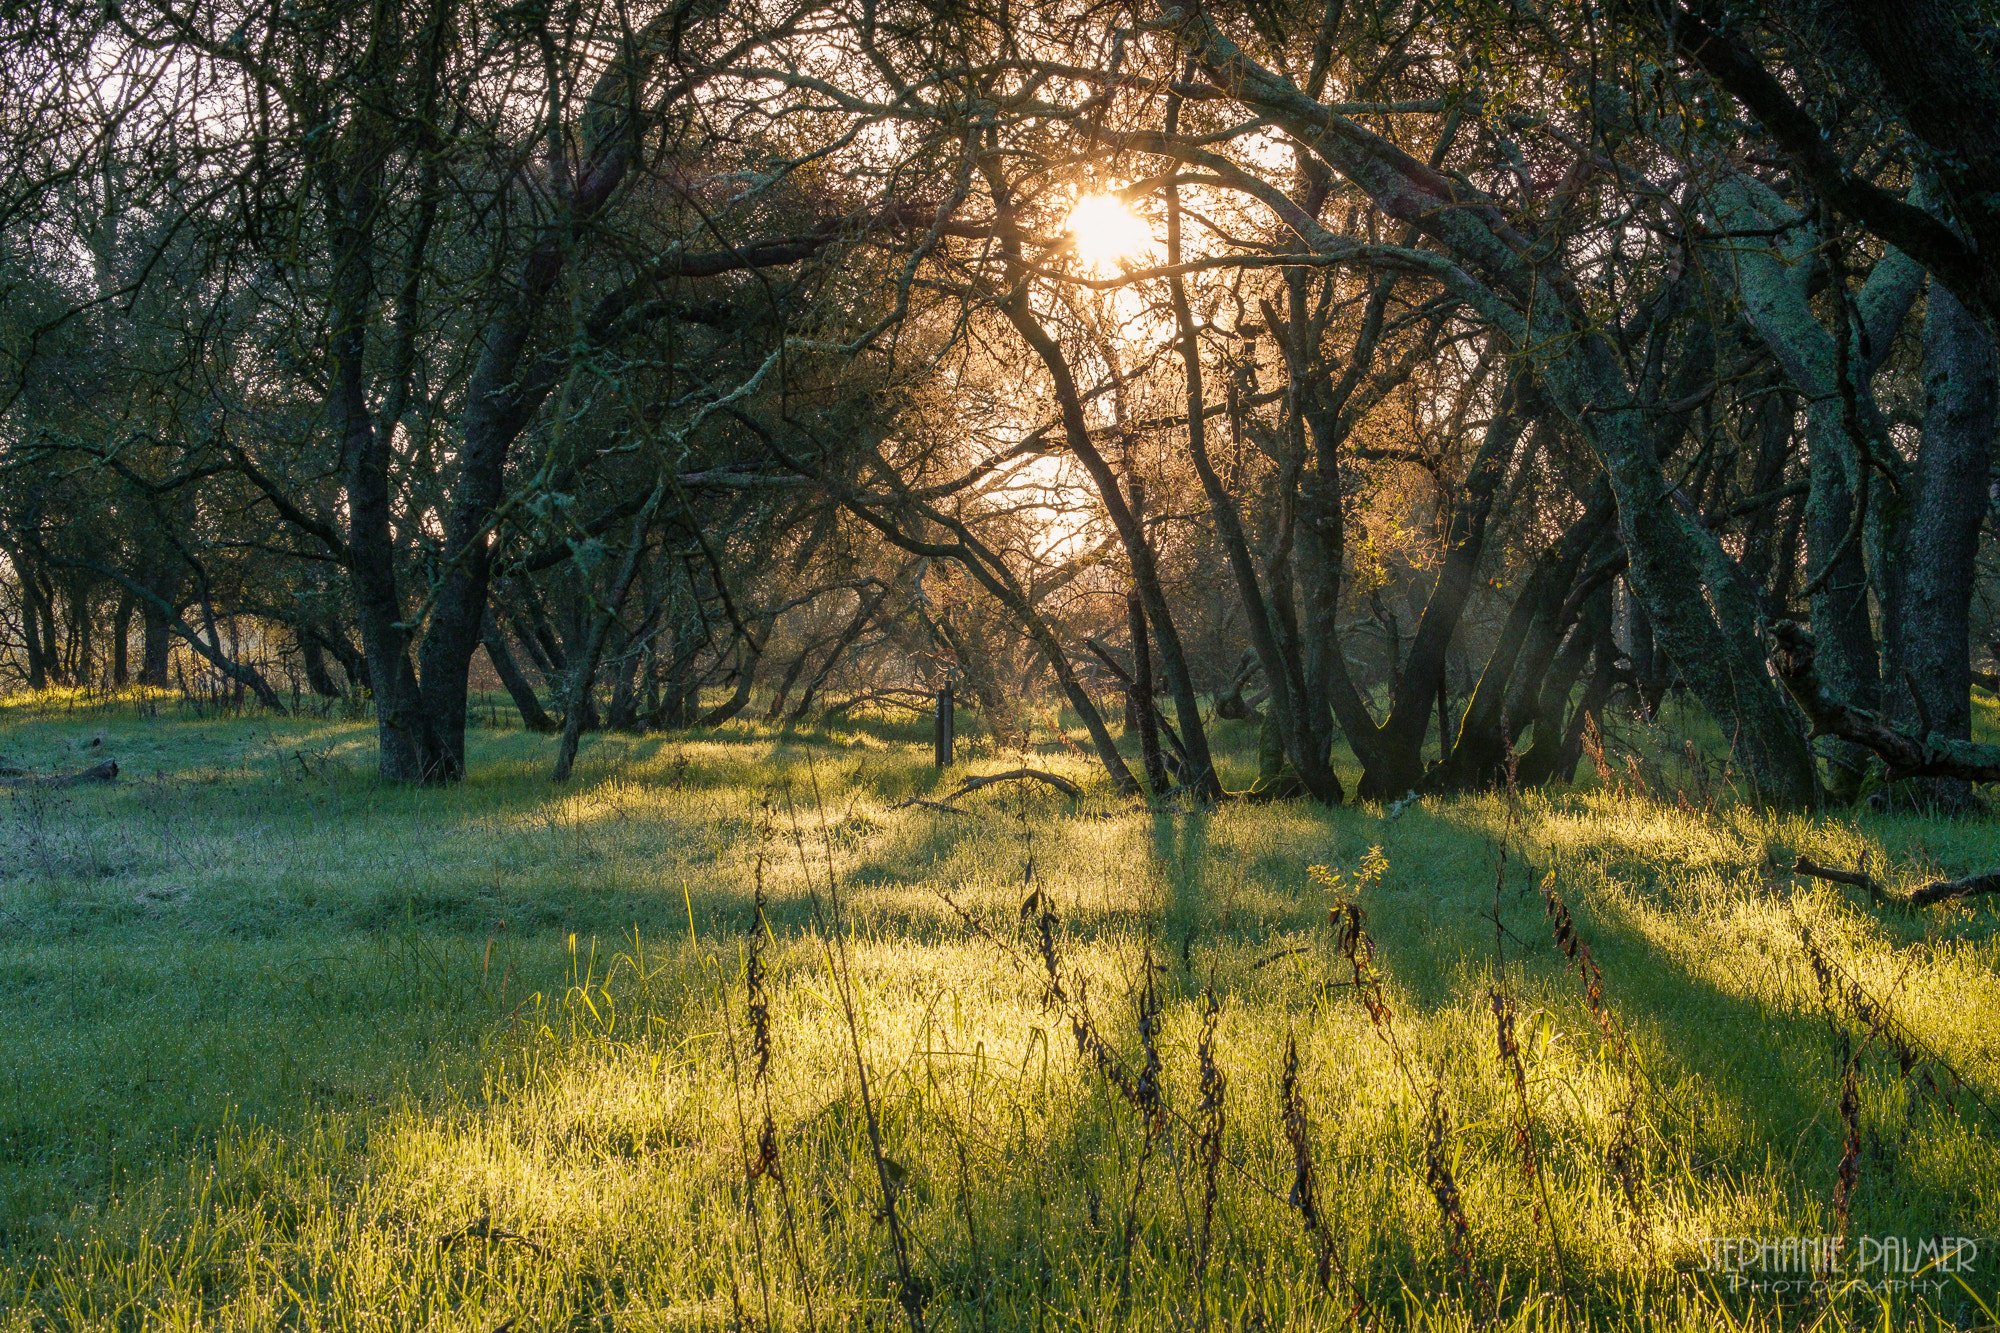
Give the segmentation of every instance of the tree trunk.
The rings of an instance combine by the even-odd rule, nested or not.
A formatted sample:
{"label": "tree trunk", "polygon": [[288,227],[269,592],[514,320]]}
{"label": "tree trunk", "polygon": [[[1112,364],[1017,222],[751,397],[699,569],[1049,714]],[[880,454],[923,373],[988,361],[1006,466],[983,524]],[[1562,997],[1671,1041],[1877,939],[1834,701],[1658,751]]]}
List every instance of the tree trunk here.
{"label": "tree trunk", "polygon": [[[1753,495],[1765,495],[1781,487],[1791,452],[1791,439],[1797,408],[1797,394],[1776,387],[1764,397],[1755,419],[1754,431],[1758,449],[1750,490]],[[1783,505],[1773,503],[1751,513],[1743,541],[1743,567],[1766,588],[1775,608],[1783,605],[1789,589],[1781,584],[1778,548],[1782,532]]]}
{"label": "tree trunk", "polygon": [[647,532],[666,490],[666,480],[661,478],[632,524],[626,551],[614,579],[607,604],[590,620],[583,647],[577,657],[556,761],[552,774],[552,782],[565,782],[571,774],[587,710],[587,703],[611,624],[617,616],[636,577],[645,548]]}
{"label": "tree trunk", "polygon": [[43,622],[38,581],[38,571],[24,555],[15,555],[15,562],[20,581],[22,622],[27,660],[27,677],[29,689],[39,691],[48,687],[51,672],[50,651],[53,645],[45,646],[42,633]]}
{"label": "tree trunk", "polygon": [[128,640],[135,596],[127,589],[121,593],[115,609],[111,628],[112,636],[113,664],[112,670],[114,686],[121,689],[129,684],[129,655]]}
{"label": "tree trunk", "polygon": [[[1189,404],[1188,440],[1191,459],[1210,505],[1248,619],[1253,647],[1262,666],[1270,695],[1267,712],[1291,767],[1312,798],[1328,806],[1342,803],[1345,793],[1329,762],[1326,727],[1317,723],[1303,661],[1297,649],[1295,625],[1288,636],[1275,597],[1267,601],[1244,529],[1236,496],[1215,471],[1207,448],[1200,350],[1183,280],[1176,275],[1170,283]],[[1177,263],[1180,251],[1180,213],[1177,189],[1168,189],[1168,260]]]}
{"label": "tree trunk", "polygon": [[1566,768],[1573,772],[1576,756],[1570,740],[1585,709],[1602,705],[1587,698],[1573,710],[1569,704],[1577,682],[1595,652],[1601,658],[1600,646],[1611,625],[1614,591],[1608,583],[1589,598],[1568,639],[1540,681],[1532,718],[1533,742],[1519,760],[1518,781],[1524,786],[1538,785],[1562,777]]}
{"label": "tree trunk", "polygon": [[716,727],[737,715],[747,704],[754,689],[759,667],[771,632],[776,622],[776,616],[766,616],[759,623],[758,629],[754,632],[746,624],[739,637],[742,646],[736,673],[736,685],[731,697],[698,718],[692,725],[703,729]]}
{"label": "tree trunk", "polygon": [[75,647],[71,677],[73,685],[87,688],[94,683],[95,669],[92,629],[92,612],[89,583],[81,577],[71,581],[68,613],[70,633],[74,641]]}
{"label": "tree trunk", "polygon": [[658,729],[681,730],[693,725],[700,711],[699,678],[695,670],[695,646],[683,641],[682,632],[677,632],[672,654],[667,660],[663,674],[656,663],[650,677],[661,696],[653,710],[653,726]]}
{"label": "tree trunk", "polygon": [[1150,790],[1157,796],[1165,795],[1171,786],[1161,748],[1159,725],[1154,708],[1154,686],[1152,660],[1142,599],[1139,590],[1134,586],[1127,596],[1128,623],[1131,636],[1134,667],[1128,697],[1140,740],[1143,767]]}
{"label": "tree trunk", "polygon": [[[1996,421],[1996,367],[1993,345],[1983,328],[1951,293],[1935,284],[1930,291],[1924,334],[1927,410],[1913,479],[1915,495],[1902,546],[1905,559],[1900,600],[1903,679],[1890,684],[1897,722],[1960,741],[1970,739],[1970,604],[1977,577],[1978,532],[1985,514]],[[1971,790],[1961,781],[1943,779],[1931,795],[1957,807],[1971,804]]]}
{"label": "tree trunk", "polygon": [[955,738],[955,690],[948,677],[936,692],[933,723],[934,765],[941,770],[949,768],[954,760]]}
{"label": "tree trunk", "polygon": [[[1869,580],[1862,541],[1852,534],[1856,507],[1868,503],[1857,478],[1861,463],[1847,437],[1839,401],[1822,399],[1807,410],[1810,490],[1807,502],[1805,530],[1807,563],[1812,583],[1810,610],[1815,641],[1820,645],[1820,671],[1827,684],[1843,697],[1871,710],[1881,707],[1880,663],[1869,609]],[[1836,800],[1850,804],[1859,791],[1867,757],[1864,748],[1837,741],[1829,746],[1828,786]]]}
{"label": "tree trunk", "polygon": [[[1183,737],[1194,770],[1189,784],[1205,799],[1219,799],[1220,792],[1185,657],[1158,575],[1152,549],[1141,524],[1121,494],[1116,475],[1093,442],[1078,388],[1063,351],[1036,319],[1029,301],[1028,285],[1024,280],[1000,309],[1046,367],[1059,409],[1066,445],[1091,476],[1125,548],[1160,650],[1161,668],[1174,699]],[[1019,261],[1019,240],[1008,240],[1011,260]],[[1199,378],[1191,380],[1192,401],[1199,402]],[[1199,408],[1191,414],[1195,423],[1202,421]]]}
{"label": "tree trunk", "polygon": [[1517,701],[1524,691],[1539,691],[1548,660],[1562,635],[1557,620],[1586,553],[1599,542],[1615,511],[1608,484],[1600,480],[1583,515],[1537,556],[1507,616],[1455,730],[1453,750],[1423,778],[1424,790],[1441,791],[1488,787],[1499,779],[1524,714]]}
{"label": "tree trunk", "polygon": [[[1921,284],[1921,268],[1894,250],[1883,257],[1853,300],[1860,328],[1851,332],[1848,301],[1837,302],[1834,331],[1823,326],[1809,302],[1810,283],[1821,260],[1819,232],[1764,184],[1736,175],[1716,185],[1705,202],[1714,217],[1732,229],[1788,228],[1774,248],[1733,247],[1727,252],[1748,318],[1806,401],[1809,490],[1804,519],[1811,616],[1821,678],[1853,704],[1871,709],[1881,706],[1881,665],[1869,605],[1869,570],[1861,528],[1866,519],[1868,467],[1860,452],[1879,422],[1870,387]],[[1829,787],[1837,800],[1851,801],[1859,789],[1868,754],[1862,747],[1836,740],[1829,745]]]}
{"label": "tree trunk", "polygon": [[[1505,393],[1467,476],[1465,501],[1455,507],[1447,529],[1445,557],[1413,637],[1407,661],[1400,664],[1388,718],[1355,748],[1365,763],[1358,794],[1365,799],[1390,801],[1424,783],[1423,738],[1432,707],[1444,698],[1448,649],[1472,590],[1495,497],[1524,425],[1525,387],[1516,380]],[[1600,525],[1611,517],[1607,496]],[[1347,711],[1358,711],[1358,696]],[[1441,735],[1449,724],[1441,721]]]}
{"label": "tree trunk", "polygon": [[499,677],[514,703],[524,726],[529,731],[547,734],[556,731],[556,725],[543,708],[538,696],[519,668],[507,646],[496,619],[489,614],[484,627],[483,643]]}
{"label": "tree trunk", "polygon": [[1639,710],[1647,719],[1656,715],[1665,691],[1665,675],[1656,650],[1651,624],[1643,606],[1634,596],[1629,603],[1630,655]]}
{"label": "tree trunk", "polygon": [[833,644],[813,678],[808,684],[797,705],[786,719],[785,726],[796,726],[803,720],[843,654],[858,639],[878,613],[893,587],[895,578],[860,594],[857,609]]}
{"label": "tree trunk", "polygon": [[606,713],[606,724],[609,729],[629,732],[638,730],[638,674],[641,653],[633,651],[631,634],[621,632],[614,621],[613,632],[620,642],[610,650],[614,656],[615,671],[612,680],[612,687]]}
{"label": "tree trunk", "polygon": [[393,782],[423,783],[454,780],[460,775],[438,743],[419,686],[397,578],[391,464],[393,422],[378,431],[370,413],[366,333],[375,305],[374,237],[380,165],[358,150],[354,162],[341,162],[324,203],[333,240],[330,344],[334,371],[328,393],[329,411],[346,460],[347,562],[376,712],[380,777]]}
{"label": "tree trunk", "polygon": [[300,651],[307,684],[314,694],[323,698],[337,698],[340,692],[334,683],[326,664],[324,648],[316,638],[307,634],[300,637]]}
{"label": "tree trunk", "polygon": [[783,714],[789,700],[790,693],[803,673],[807,660],[819,641],[814,641],[805,646],[788,664],[765,714],[764,722],[776,722]]}
{"label": "tree trunk", "polygon": [[140,610],[142,642],[141,665],[138,680],[141,685],[165,688],[169,683],[169,666],[171,650],[170,616],[166,610],[142,599]]}

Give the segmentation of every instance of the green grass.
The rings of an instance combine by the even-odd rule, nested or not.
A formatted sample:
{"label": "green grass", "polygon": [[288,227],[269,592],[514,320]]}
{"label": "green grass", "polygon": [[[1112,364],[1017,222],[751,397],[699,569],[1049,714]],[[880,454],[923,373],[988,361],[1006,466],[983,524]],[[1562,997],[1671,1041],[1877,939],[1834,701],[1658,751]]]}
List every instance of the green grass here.
{"label": "green grass", "polygon": [[[1927,1062],[1903,1079],[1891,1038],[1853,1020],[1861,1148],[1848,1235],[2000,1237],[2000,1115],[1999,918],[1991,899],[1915,916],[1785,873],[1794,856],[1875,867],[1899,884],[2000,864],[1993,828],[1897,815],[1782,818],[1702,795],[1697,777],[1655,762],[1650,796],[1633,785],[1418,803],[1400,814],[1288,804],[1152,812],[1112,797],[1083,755],[1051,742],[1032,761],[1087,783],[1081,802],[1015,786],[965,798],[971,818],[898,803],[1020,761],[988,743],[950,776],[932,771],[922,728],[866,718],[831,732],[588,738],[574,782],[550,788],[551,741],[508,729],[473,729],[470,781],[449,791],[386,788],[371,778],[372,728],[344,720],[208,718],[47,698],[0,701],[0,763],[67,770],[116,757],[119,783],[0,797],[0,1328],[628,1328],[901,1325],[900,1289],[842,996],[849,995],[928,1328],[1339,1327],[1360,1298],[1384,1327],[1991,1325],[2000,1241],[1940,1295],[1734,1293],[1698,1270],[1705,1237],[1827,1234],[1843,1149],[1841,1048],[1799,934],[1870,995]],[[1379,845],[1389,868],[1358,897],[1390,1016],[1372,1023],[1328,919],[1339,900],[1307,867],[1355,869]],[[1145,1064],[1135,1009],[1151,957],[1165,1119],[1153,1127],[1077,1048],[1077,997],[1128,1078]],[[1317,1283],[1317,1240],[1301,1225],[1279,1085],[1292,1041],[1333,1280]],[[1210,983],[1226,1119],[1210,1240],[1204,1248],[1199,1046]],[[769,1084],[756,1084],[744,982],[758,874],[768,890]],[[1538,888],[1549,876],[1601,969],[1608,1036],[1551,937]],[[1495,1046],[1495,975],[1517,1016],[1538,1180],[1521,1166],[1519,1097]],[[1050,1002],[1023,872],[1031,856],[1070,1002]],[[1230,788],[1254,777],[1255,735],[1227,725],[1216,736]],[[1468,1238],[1454,1255],[1435,1193],[1442,1165],[1462,1200]],[[783,1181],[746,1179],[767,1102]]]}

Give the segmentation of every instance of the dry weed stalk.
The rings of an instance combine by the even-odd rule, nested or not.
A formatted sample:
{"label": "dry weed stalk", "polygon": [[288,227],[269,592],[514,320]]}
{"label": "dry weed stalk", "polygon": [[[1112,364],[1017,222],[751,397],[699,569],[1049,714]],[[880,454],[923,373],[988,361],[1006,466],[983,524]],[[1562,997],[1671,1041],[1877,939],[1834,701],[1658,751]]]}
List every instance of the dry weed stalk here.
{"label": "dry weed stalk", "polygon": [[820,892],[807,851],[798,813],[787,791],[787,806],[793,837],[827,968],[834,981],[849,1037],[871,1154],[883,1203],[878,1218],[886,1224],[898,1278],[898,1299],[911,1333],[925,1333],[924,1309],[930,1299],[930,1283],[915,1272],[910,1243],[897,1205],[907,1175],[906,1169],[888,1159],[860,1035],[852,969],[842,926],[830,832],[811,754],[807,758],[824,857],[825,893]]}
{"label": "dry weed stalk", "polygon": [[1489,990],[1489,1000],[1495,1016],[1498,1054],[1517,1097],[1519,1113],[1515,1128],[1515,1140],[1523,1176],[1537,1175],[1538,1159],[1531,1131],[1525,1070],[1516,1033],[1516,1019],[1511,1000],[1498,985]]}
{"label": "dry weed stalk", "polygon": [[1640,1081],[1635,1077],[1629,1081],[1626,1096],[1618,1103],[1617,1126],[1606,1152],[1606,1162],[1633,1213],[1634,1238],[1643,1245],[1651,1242],[1646,1216],[1646,1198],[1643,1186],[1643,1151],[1637,1128],[1637,1115],[1642,1088]]}
{"label": "dry weed stalk", "polygon": [[[776,1129],[767,1108],[764,1124],[758,1133],[756,1155],[751,1155],[747,1146],[749,1135],[737,1031],[729,999],[730,988],[718,965],[717,982],[724,1023],[740,1147],[746,1156],[744,1208],[752,1240],[752,1261],[766,1329],[775,1329],[756,1182],[776,1169],[777,1159]],[[767,1077],[769,1058],[768,1027],[768,1002],[763,992],[759,941],[753,934],[750,959],[745,967],[749,1005],[765,1010],[760,1030],[753,1019],[752,1045],[759,1064],[753,1075],[753,1089]],[[730,1263],[731,1296],[738,1328],[748,1327],[733,1259]],[[689,907],[690,943],[696,940],[691,902]],[[760,887],[763,853],[760,846],[757,871]]]}
{"label": "dry weed stalk", "polygon": [[[1388,867],[1379,847],[1371,850],[1357,878],[1356,892],[1337,902],[1330,914],[1337,951],[1350,967],[1352,987],[1368,1013],[1372,1028],[1385,1043],[1413,1098],[1425,1095],[1395,1030],[1393,1011],[1387,999],[1385,984],[1374,962],[1377,947],[1365,928],[1365,917],[1358,903],[1359,890],[1379,880]],[[1431,1092],[1431,1116],[1427,1121],[1426,1182],[1439,1206],[1451,1250],[1469,1279],[1483,1295],[1491,1294],[1489,1286],[1474,1268],[1469,1227],[1458,1187],[1442,1150],[1449,1130],[1442,1120],[1442,1072]],[[1314,880],[1338,890],[1341,877],[1323,867],[1311,868]],[[1297,1062],[1288,1041],[1287,1078],[1291,1079]],[[1291,1107],[1287,1104],[1287,1137],[1292,1138]],[[1294,1140],[1295,1166],[1301,1159],[1300,1141]],[[1295,1196],[1299,1194],[1299,1182],[1295,1181]]]}
{"label": "dry weed stalk", "polygon": [[[1033,920],[1045,975],[1044,1006],[1061,1008],[1068,1014],[1079,1055],[1088,1057],[1111,1087],[1149,1122],[1157,1112],[1157,1104],[1150,1109],[1144,1102],[1137,1083],[1098,1030],[1089,1012],[1087,978],[1076,976],[1073,995],[1065,985],[1056,932],[1060,922],[1044,890],[1036,889],[1021,908],[1022,918]],[[1146,954],[1147,988],[1151,988],[1151,949]]]}
{"label": "dry weed stalk", "polygon": [[1321,865],[1309,866],[1308,873],[1313,882],[1334,896],[1327,917],[1336,950],[1348,964],[1352,972],[1350,983],[1369,1012],[1371,1021],[1380,1027],[1392,1017],[1380,978],[1373,965],[1375,946],[1365,929],[1365,917],[1358,903],[1363,893],[1379,882],[1389,867],[1381,848],[1376,845],[1363,857],[1350,882],[1344,872]]}
{"label": "dry weed stalk", "polygon": [[[1839,1049],[1841,1070],[1837,1113],[1842,1126],[1842,1147],[1831,1201],[1834,1236],[1844,1236],[1849,1228],[1853,1203],[1860,1179],[1862,1139],[1859,1112],[1859,1064],[1866,1047],[1880,1037],[1895,1050],[1903,1080],[1918,1063],[1915,1053],[1894,1029],[1889,1013],[1826,958],[1807,925],[1795,919],[1794,924],[1817,985],[1819,1005],[1835,1037]],[[1864,1030],[1859,1043],[1845,1021],[1850,1014]]]}
{"label": "dry weed stalk", "polygon": [[[767,934],[766,899],[761,864],[755,889],[752,936],[746,970],[746,1011],[754,1060],[751,1082],[763,1103],[763,1122],[759,1132],[758,1152],[749,1169],[749,1179],[769,1178],[783,1190],[784,1180],[779,1153],[769,1074],[772,1053],[766,967],[762,958]],[[789,1204],[786,1200],[787,1226],[790,1230]]]}
{"label": "dry weed stalk", "polygon": [[[1837,1039],[1848,1040],[1847,1019],[1851,1018],[1865,1033],[1860,1049],[1879,1039],[1896,1058],[1899,1082],[1907,1089],[1921,1089],[1947,1109],[1956,1110],[1956,1095],[1963,1091],[1994,1119],[2000,1120],[1994,1110],[1941,1055],[1895,1015],[1888,1002],[1878,1000],[1826,954],[1806,923],[1795,918],[1794,925],[1815,980],[1821,1009]],[[1915,1100],[1906,1101],[1906,1121],[1914,1114]]]}
{"label": "dry weed stalk", "polygon": [[1590,1015],[1614,1050],[1622,1056],[1625,1052],[1625,1041],[1605,1002],[1603,988],[1603,974],[1588,945],[1577,932],[1572,915],[1556,891],[1556,875],[1552,870],[1543,879],[1540,889],[1556,946],[1576,973],[1583,990],[1585,1003]]}
{"label": "dry weed stalk", "polygon": [[1612,1138],[1606,1149],[1606,1162],[1632,1211],[1634,1240],[1650,1250],[1651,1242],[1643,1169],[1644,1155],[1638,1120],[1646,1079],[1637,1057],[1604,998],[1603,974],[1589,947],[1577,931],[1571,913],[1556,891],[1556,877],[1553,871],[1545,876],[1540,887],[1555,944],[1579,979],[1588,1012],[1627,1074],[1628,1088],[1619,1104]]}
{"label": "dry weed stalk", "polygon": [[[761,1102],[762,1114],[754,1152],[747,1161],[745,1205],[755,1244],[754,1258],[767,1328],[773,1326],[756,1185],[761,1179],[771,1182],[778,1191],[780,1215],[790,1256],[797,1271],[809,1330],[816,1327],[811,1279],[797,1232],[795,1210],[782,1164],[770,1082],[772,1054],[768,973],[763,954],[769,934],[765,880],[767,861],[765,846],[773,835],[772,808],[768,794],[760,801],[759,845],[754,867],[753,917],[745,969],[746,1014],[753,1060],[750,1076],[751,1094]],[[736,1060],[734,1031],[726,985],[722,992],[725,1024],[729,1027],[732,1074],[736,1094],[739,1134],[746,1130],[741,1072]],[[741,1322],[740,1292],[733,1291]],[[690,906],[690,939],[694,938],[692,911]]]}
{"label": "dry weed stalk", "polygon": [[1055,934],[1060,921],[1045,891],[1034,887],[1020,909],[1022,921],[1031,921],[1036,934],[1039,953],[1046,977],[1043,999],[1044,1007],[1067,1007],[1069,998],[1062,982],[1060,959]]}
{"label": "dry weed stalk", "polygon": [[1581,746],[1584,754],[1590,761],[1601,784],[1609,791],[1614,781],[1614,772],[1607,760],[1603,746],[1601,733],[1595,714],[1586,714],[1581,739]]}
{"label": "dry weed stalk", "polygon": [[1215,1059],[1214,1042],[1219,1009],[1215,998],[1212,975],[1203,992],[1204,1016],[1197,1047],[1201,1100],[1198,1108],[1197,1155],[1202,1171],[1201,1227],[1195,1277],[1197,1292],[1204,1283],[1210,1251],[1213,1218],[1218,1189],[1218,1171],[1222,1160],[1226,1115],[1227,1076]]}
{"label": "dry weed stalk", "polygon": [[1843,1033],[1843,1070],[1838,1112],[1845,1131],[1842,1155],[1838,1164],[1833,1200],[1834,1236],[1845,1236],[1848,1231],[1853,1200],[1859,1183],[1861,1148],[1857,1068],[1858,1054]]}
{"label": "dry weed stalk", "polygon": [[1501,724],[1504,752],[1504,784],[1509,810],[1509,827],[1521,810],[1521,799],[1519,781],[1519,768],[1520,758],[1515,748],[1514,739],[1503,709]]}
{"label": "dry weed stalk", "polygon": [[1447,1249],[1459,1267],[1462,1278],[1470,1282],[1485,1296],[1491,1295],[1487,1282],[1474,1268],[1469,1224],[1462,1197],[1449,1163],[1450,1116],[1444,1101],[1444,1082],[1441,1066],[1432,1087],[1425,1119],[1425,1152],[1426,1182],[1437,1204],[1444,1227]]}
{"label": "dry weed stalk", "polygon": [[1311,1150],[1309,1117],[1299,1086],[1299,1061],[1295,1037],[1288,1033],[1281,1083],[1281,1123],[1293,1157],[1294,1178],[1288,1201],[1301,1215],[1305,1229],[1314,1242],[1317,1259],[1317,1278],[1322,1290],[1329,1289],[1334,1256],[1334,1242],[1318,1200],[1316,1173]]}
{"label": "dry weed stalk", "polygon": [[1137,1001],[1137,1023],[1143,1062],[1136,1088],[1135,1102],[1144,1119],[1149,1142],[1164,1129],[1167,1120],[1161,1079],[1162,1063],[1157,1041],[1162,1013],[1155,983],[1156,967],[1149,942],[1144,950],[1142,963],[1144,978]]}
{"label": "dry weed stalk", "polygon": [[1137,999],[1137,1020],[1143,1063],[1133,1091],[1132,1103],[1141,1116],[1143,1127],[1142,1140],[1127,1206],[1123,1231],[1119,1304],[1121,1309],[1129,1295],[1131,1262],[1136,1233],[1138,1208],[1147,1167],[1169,1123],[1162,1088],[1162,1064],[1157,1042],[1161,1013],[1155,981],[1155,966],[1149,942],[1142,957],[1143,979]]}
{"label": "dry weed stalk", "polygon": [[1567,1263],[1558,1232],[1556,1219],[1549,1200],[1545,1174],[1534,1141],[1534,1128],[1524,1063],[1516,1033],[1516,1016],[1510,999],[1501,987],[1496,986],[1488,993],[1496,1019],[1496,1036],[1500,1057],[1510,1076],[1517,1100],[1516,1140],[1523,1174],[1531,1177],[1535,1186],[1537,1219],[1546,1223],[1559,1280],[1567,1273]]}
{"label": "dry weed stalk", "polygon": [[1636,793],[1641,799],[1651,800],[1654,794],[1651,786],[1644,773],[1640,756],[1636,752],[1627,754],[1625,761],[1632,792]]}

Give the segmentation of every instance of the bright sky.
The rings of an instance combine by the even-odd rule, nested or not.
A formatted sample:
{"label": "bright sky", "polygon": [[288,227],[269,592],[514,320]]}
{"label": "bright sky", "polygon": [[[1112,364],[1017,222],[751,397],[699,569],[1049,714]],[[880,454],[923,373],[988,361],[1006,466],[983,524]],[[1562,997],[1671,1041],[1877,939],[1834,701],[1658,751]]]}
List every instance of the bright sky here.
{"label": "bright sky", "polygon": [[1131,212],[1122,201],[1111,195],[1093,195],[1079,200],[1068,217],[1065,229],[1075,240],[1075,252],[1084,266],[1097,276],[1107,276],[1116,271],[1121,260],[1138,260],[1154,247],[1154,237],[1148,224]]}

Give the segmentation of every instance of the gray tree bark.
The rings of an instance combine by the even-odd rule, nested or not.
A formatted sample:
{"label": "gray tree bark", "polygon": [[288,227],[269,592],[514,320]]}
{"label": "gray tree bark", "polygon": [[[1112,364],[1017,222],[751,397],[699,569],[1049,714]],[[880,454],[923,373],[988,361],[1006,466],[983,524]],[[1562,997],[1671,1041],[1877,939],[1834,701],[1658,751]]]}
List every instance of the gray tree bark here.
{"label": "gray tree bark", "polygon": [[[1897,722],[1960,741],[1970,739],[1971,642],[1970,613],[1980,526],[1985,516],[1996,423],[1996,360],[1993,346],[1983,327],[1947,289],[1934,285],[1929,293],[1924,331],[1926,411],[1913,480],[1914,494],[1904,542],[1905,561],[1900,600],[1903,680],[1891,683],[1892,715]],[[1955,805],[1970,804],[1971,791],[1961,780],[1939,780],[1935,796]]]}

